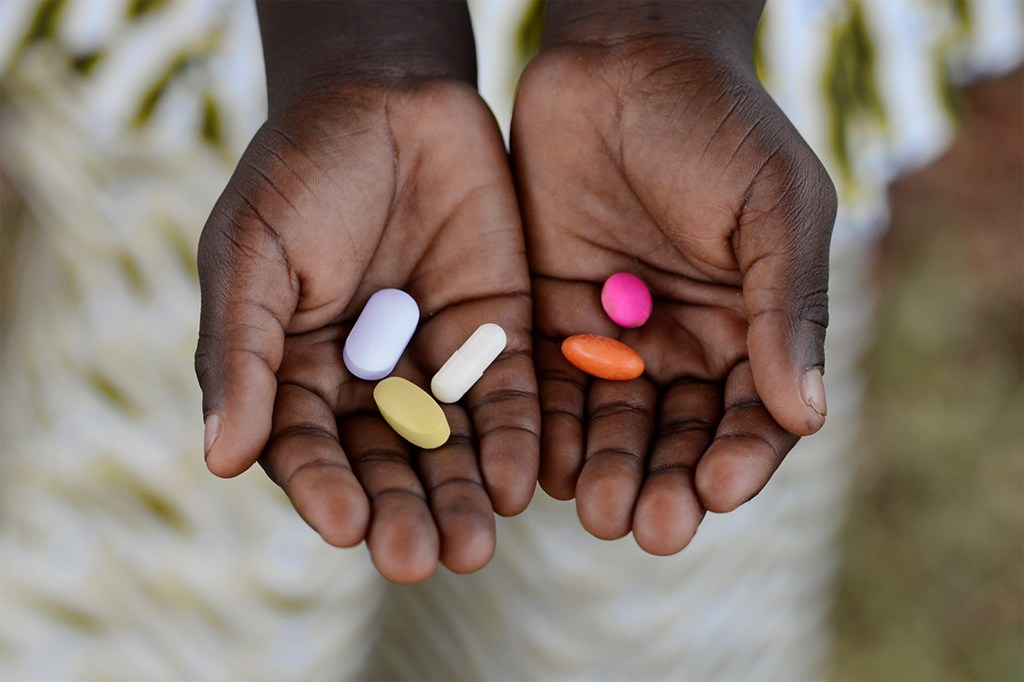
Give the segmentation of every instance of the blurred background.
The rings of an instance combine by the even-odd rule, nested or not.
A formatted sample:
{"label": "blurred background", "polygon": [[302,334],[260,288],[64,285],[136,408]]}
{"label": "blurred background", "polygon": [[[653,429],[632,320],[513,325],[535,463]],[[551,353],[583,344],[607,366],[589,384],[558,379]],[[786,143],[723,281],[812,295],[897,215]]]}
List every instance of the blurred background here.
{"label": "blurred background", "polygon": [[[369,632],[376,596],[353,595],[354,569],[306,530],[279,492],[256,470],[235,481],[218,481],[202,468],[199,398],[190,366],[199,312],[194,251],[201,225],[242,149],[262,119],[261,64],[254,17],[246,2],[155,0],[10,0],[0,5],[0,487],[0,672],[6,681],[145,677],[155,679],[287,679],[301,660],[317,659],[320,671],[346,669],[330,637]],[[1024,74],[1019,67],[1024,12],[1017,1],[925,2],[770,0],[757,50],[765,84],[833,171],[843,202],[839,240],[860,240],[873,248],[864,305],[877,307],[857,386],[864,414],[843,470],[849,505],[841,500],[830,668],[834,680],[1021,680],[1024,674]],[[482,90],[503,124],[508,118],[516,75],[537,44],[544,3],[481,0],[473,5],[479,41]],[[279,645],[280,673],[245,657],[265,645],[267,632],[290,632]],[[235,605],[254,593],[260,605],[240,618]],[[202,643],[180,636],[183,623]],[[350,615],[339,626],[331,611]]]}
{"label": "blurred background", "polygon": [[1014,680],[1024,675],[1024,357],[1024,71],[1018,69],[1001,77],[976,83],[957,94],[959,121],[957,139],[938,160],[898,180],[890,190],[892,221],[873,264],[880,302],[874,334],[863,364],[868,379],[862,435],[852,456],[855,468],[851,510],[843,535],[843,557],[835,619],[838,629],[834,665],[836,680]]}

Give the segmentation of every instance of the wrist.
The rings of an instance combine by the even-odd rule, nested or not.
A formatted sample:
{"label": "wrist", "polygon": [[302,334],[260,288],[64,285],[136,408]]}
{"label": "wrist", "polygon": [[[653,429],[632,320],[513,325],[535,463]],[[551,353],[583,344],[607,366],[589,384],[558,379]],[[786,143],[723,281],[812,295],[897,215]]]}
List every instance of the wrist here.
{"label": "wrist", "polygon": [[542,49],[570,45],[610,48],[633,47],[655,44],[685,48],[688,52],[709,56],[726,56],[752,63],[754,35],[765,0],[722,0],[696,1],[633,0],[625,2],[614,0],[550,0],[545,25]]}
{"label": "wrist", "polygon": [[441,2],[417,0],[406,2],[339,2],[324,0],[258,0],[258,11],[263,45],[270,110],[274,110],[283,103],[326,89],[350,86],[402,86],[435,79],[460,80],[476,87],[475,49],[468,10],[464,2]]}

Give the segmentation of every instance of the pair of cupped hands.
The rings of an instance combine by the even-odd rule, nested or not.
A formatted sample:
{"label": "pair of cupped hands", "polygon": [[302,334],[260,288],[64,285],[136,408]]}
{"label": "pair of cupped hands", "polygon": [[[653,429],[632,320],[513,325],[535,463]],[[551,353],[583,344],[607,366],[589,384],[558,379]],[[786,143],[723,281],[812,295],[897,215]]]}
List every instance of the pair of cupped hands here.
{"label": "pair of cupped hands", "polygon": [[[307,523],[332,545],[349,548],[365,540],[379,573],[400,584],[423,581],[441,564],[458,573],[486,566],[496,547],[495,514],[515,515],[527,508],[537,483],[555,499],[574,499],[583,528],[602,539],[631,535],[646,552],[671,555],[687,546],[706,512],[729,512],[759,493],[797,439],[820,429],[826,413],[823,378],[829,244],[836,195],[823,167],[759,84],[751,62],[730,51],[665,49],[655,38],[609,46],[569,43],[544,48],[523,74],[515,101],[509,156],[494,118],[472,85],[454,77],[361,79],[293,91],[271,103],[268,120],[255,135],[204,229],[199,254],[203,301],[196,367],[204,398],[207,467],[219,476],[235,476],[258,461]],[[421,322],[395,373],[425,388],[434,372],[481,323],[495,322],[507,332],[507,348],[460,403],[443,407],[453,436],[436,450],[419,451],[396,435],[377,413],[370,383],[351,376],[342,362],[343,341],[370,294],[389,286],[406,290],[420,306]],[[591,332],[619,339],[639,352],[647,365],[643,377],[623,382],[594,379],[571,366],[559,351],[564,337]],[[652,317],[639,329],[620,329],[601,312],[600,291],[605,278],[618,271],[634,272],[648,284],[655,300]]]}

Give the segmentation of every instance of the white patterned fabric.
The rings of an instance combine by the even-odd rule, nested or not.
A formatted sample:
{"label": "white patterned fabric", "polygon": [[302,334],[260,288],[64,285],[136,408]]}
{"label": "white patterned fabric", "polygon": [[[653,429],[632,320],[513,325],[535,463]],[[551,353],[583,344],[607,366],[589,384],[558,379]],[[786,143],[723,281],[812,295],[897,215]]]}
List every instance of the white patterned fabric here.
{"label": "white patterned fabric", "polygon": [[[256,16],[245,0],[143,4],[112,0],[71,0],[63,4],[17,0],[0,4],[0,167],[3,171],[2,376],[0,552],[0,679],[21,682],[60,680],[343,680],[347,679],[588,680],[798,680],[821,678],[829,647],[828,611],[848,474],[843,456],[854,434],[861,386],[855,361],[869,331],[872,300],[864,280],[871,236],[885,220],[884,189],[896,172],[935,156],[953,133],[953,121],[940,105],[944,59],[958,79],[1007,68],[1021,59],[1021,4],[1012,0],[971,2],[969,27],[955,16],[953,3],[878,0],[857,4],[875,46],[877,93],[885,116],[850,114],[844,139],[856,152],[843,171],[831,145],[832,118],[820,88],[837,32],[848,25],[854,3],[837,0],[770,1],[760,39],[767,86],[838,178],[843,202],[834,255],[828,376],[830,419],[821,434],[800,443],[762,494],[733,514],[709,515],[689,549],[668,559],[644,555],[630,539],[604,544],[581,530],[572,504],[554,502],[540,492],[524,515],[498,521],[498,552],[488,568],[470,576],[440,572],[420,587],[395,587],[377,576],[363,547],[341,551],[323,544],[258,468],[234,480],[217,480],[203,467],[200,401],[191,366],[199,314],[194,251],[201,225],[265,110]],[[510,34],[527,4],[505,0],[473,1],[484,93],[503,120],[508,114],[516,66]]]}

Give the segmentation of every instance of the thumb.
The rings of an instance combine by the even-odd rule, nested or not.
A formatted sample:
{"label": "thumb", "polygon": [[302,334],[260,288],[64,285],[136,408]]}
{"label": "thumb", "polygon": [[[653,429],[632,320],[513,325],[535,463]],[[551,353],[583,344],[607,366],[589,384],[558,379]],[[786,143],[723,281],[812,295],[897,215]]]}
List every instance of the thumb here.
{"label": "thumb", "polygon": [[242,473],[258,459],[269,437],[277,385],[276,373],[282,361],[285,330],[298,303],[298,281],[292,276],[283,242],[257,208],[229,185],[210,217],[200,238],[198,263],[202,299],[199,338],[194,364],[202,392],[205,427],[204,449],[208,468],[217,476],[230,477]]}
{"label": "thumb", "polygon": [[828,411],[823,380],[825,331],[828,323],[828,264],[830,239],[836,212],[836,192],[823,167],[807,149],[807,155],[769,170],[771,179],[754,187],[741,220],[737,255],[743,274],[743,298],[749,322],[747,342],[755,389],[771,415],[782,427],[796,435],[809,435],[821,429]]}

